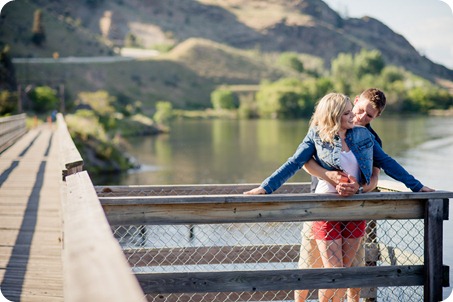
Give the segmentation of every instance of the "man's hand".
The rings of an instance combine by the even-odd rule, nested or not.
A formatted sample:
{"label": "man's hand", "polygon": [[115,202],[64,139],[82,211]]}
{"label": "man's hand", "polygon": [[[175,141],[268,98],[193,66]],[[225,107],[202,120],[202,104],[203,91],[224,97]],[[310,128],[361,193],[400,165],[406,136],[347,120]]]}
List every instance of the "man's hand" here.
{"label": "man's hand", "polygon": [[342,182],[349,182],[348,176],[349,175],[344,172],[340,171],[326,171],[324,175],[325,175],[324,179],[330,183],[335,186],[341,183]]}
{"label": "man's hand", "polygon": [[336,187],[336,189],[339,195],[347,197],[356,194],[360,187],[358,183],[356,178],[350,175],[348,175],[346,180],[343,175],[343,181],[340,182]]}
{"label": "man's hand", "polygon": [[426,186],[423,186],[420,190],[419,192],[434,192],[435,190]]}
{"label": "man's hand", "polygon": [[253,195],[266,194],[266,192],[262,187],[259,187],[255,188],[251,190],[245,192],[242,194],[249,195]]}

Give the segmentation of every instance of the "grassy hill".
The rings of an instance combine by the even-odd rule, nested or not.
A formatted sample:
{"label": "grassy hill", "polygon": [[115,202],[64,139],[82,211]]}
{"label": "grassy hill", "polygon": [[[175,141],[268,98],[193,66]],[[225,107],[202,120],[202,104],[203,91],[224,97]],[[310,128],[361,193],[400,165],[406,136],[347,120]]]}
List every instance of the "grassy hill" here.
{"label": "grassy hill", "polygon": [[[18,82],[24,86],[45,84],[54,86],[64,83],[68,100],[74,100],[79,91],[106,90],[113,94],[133,100],[141,100],[149,111],[157,100],[170,100],[176,108],[202,108],[210,105],[209,98],[211,92],[217,85],[257,85],[264,79],[275,80],[282,77],[295,76],[302,78],[308,76],[280,67],[276,62],[280,53],[290,51],[299,53],[306,69],[321,73],[340,52],[358,52],[363,47],[380,50],[387,63],[399,66],[433,81],[449,86],[453,80],[453,71],[434,63],[422,56],[402,37],[377,20],[365,17],[360,19],[343,19],[320,0],[259,0],[249,1],[227,0],[222,1],[212,0],[91,0],[69,1],[43,0],[16,0],[8,3],[3,9],[0,21],[0,46],[10,45],[12,57],[51,57],[56,51],[60,57],[75,56],[116,56],[128,36],[133,35],[138,46],[146,48],[157,48],[175,46],[171,52],[145,60],[109,63],[77,64],[15,64]],[[46,41],[40,48],[30,42],[34,11],[42,9]],[[101,37],[100,22],[107,12],[111,12],[111,26],[107,37]]]}
{"label": "grassy hill", "polygon": [[[1,12],[0,25],[0,48],[7,44],[11,47],[11,53],[13,57],[52,57],[56,51],[61,57],[72,56],[102,56],[114,54],[112,47],[103,41],[100,36],[81,26],[80,21],[76,18],[59,14],[53,11],[49,11],[33,1],[18,0],[7,3],[3,8]],[[43,46],[37,46],[31,42],[34,13],[37,9],[42,9],[43,13],[42,17],[46,36],[46,40]]]}
{"label": "grassy hill", "polygon": [[[115,95],[120,95],[129,99],[142,101],[145,108],[149,113],[156,101],[163,100],[172,101],[175,108],[199,109],[210,106],[210,94],[218,85],[229,84],[254,85],[265,79],[272,80],[288,76],[304,76],[278,66],[273,57],[255,52],[236,49],[210,41],[199,39],[189,39],[179,45],[170,52],[150,59],[133,61],[108,63],[40,64],[16,64],[16,75],[20,82],[25,82],[56,86],[60,83],[65,83],[65,90],[70,99],[76,99],[78,91],[87,91],[106,90]],[[318,66],[323,63],[318,60]]]}

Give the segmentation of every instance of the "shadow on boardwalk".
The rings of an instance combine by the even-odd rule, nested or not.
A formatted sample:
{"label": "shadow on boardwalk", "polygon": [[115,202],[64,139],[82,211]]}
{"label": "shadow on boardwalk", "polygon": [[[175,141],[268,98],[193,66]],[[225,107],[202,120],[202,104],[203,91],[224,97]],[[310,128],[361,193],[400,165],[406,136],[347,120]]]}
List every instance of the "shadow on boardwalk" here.
{"label": "shadow on boardwalk", "polygon": [[0,247],[0,270],[1,292],[10,301],[28,301],[32,300],[63,301],[63,290],[60,236],[61,232],[59,180],[61,172],[58,168],[58,150],[54,141],[53,129],[47,125],[30,131],[12,146],[1,154],[0,175],[0,236],[2,240]]}

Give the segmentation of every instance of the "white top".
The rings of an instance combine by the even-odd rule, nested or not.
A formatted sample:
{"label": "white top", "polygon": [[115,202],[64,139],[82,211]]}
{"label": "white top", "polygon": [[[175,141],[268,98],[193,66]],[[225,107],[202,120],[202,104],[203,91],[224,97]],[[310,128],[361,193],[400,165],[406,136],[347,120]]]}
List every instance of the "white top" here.
{"label": "white top", "polygon": [[[342,151],[340,155],[340,164],[344,172],[348,174],[353,176],[358,179],[360,172],[358,162],[354,154],[350,151]],[[320,179],[315,191],[315,193],[337,193],[336,189],[331,184],[324,180]]]}

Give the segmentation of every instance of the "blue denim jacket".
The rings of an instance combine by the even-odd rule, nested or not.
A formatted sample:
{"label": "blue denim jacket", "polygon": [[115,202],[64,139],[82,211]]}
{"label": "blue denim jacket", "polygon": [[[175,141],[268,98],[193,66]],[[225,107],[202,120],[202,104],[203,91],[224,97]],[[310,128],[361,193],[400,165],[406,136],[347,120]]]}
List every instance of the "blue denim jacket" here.
{"label": "blue denim jacket", "polygon": [[[358,161],[361,174],[358,180],[361,183],[369,183],[371,177],[373,165],[380,167],[384,170],[386,174],[395,179],[402,182],[413,191],[419,191],[423,186],[420,182],[411,175],[400,165],[383,151],[379,144],[376,143],[373,135],[364,127],[356,126],[346,132],[346,142]],[[276,190],[299,170],[307,161],[313,157],[321,166],[328,170],[343,170],[340,164],[341,140],[339,136],[335,136],[333,144],[322,142],[317,132],[316,128],[310,128],[306,136],[293,155],[279,168],[270,176],[264,180],[261,186],[269,194]]]}

